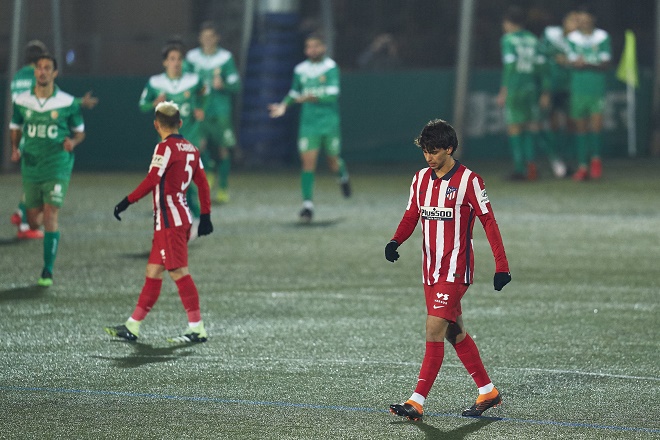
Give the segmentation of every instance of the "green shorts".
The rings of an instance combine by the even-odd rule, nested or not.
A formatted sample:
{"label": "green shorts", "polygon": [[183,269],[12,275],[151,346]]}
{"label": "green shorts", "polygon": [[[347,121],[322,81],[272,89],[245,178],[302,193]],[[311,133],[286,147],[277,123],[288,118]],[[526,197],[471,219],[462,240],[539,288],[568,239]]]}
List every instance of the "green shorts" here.
{"label": "green shorts", "polygon": [[586,118],[592,115],[604,113],[603,112],[605,104],[605,100],[603,96],[587,95],[578,95],[572,94],[570,98],[570,116],[574,119],[581,119]]}
{"label": "green shorts", "polygon": [[534,91],[526,91],[524,92],[512,92],[507,95],[505,110],[505,117],[507,124],[520,124],[539,121],[540,117],[540,112],[538,102],[538,94]]}
{"label": "green shorts", "polygon": [[63,204],[69,184],[69,180],[54,180],[40,183],[27,182],[23,181],[23,189],[25,196],[25,201],[26,209],[30,209],[40,207],[47,204],[60,208]]}
{"label": "green shorts", "polygon": [[199,138],[207,140],[207,145],[211,145],[226,148],[233,148],[236,144],[236,138],[232,124],[231,117],[227,116],[216,116],[207,118],[199,123]]}
{"label": "green shorts", "polygon": [[327,156],[334,157],[339,156],[341,149],[341,137],[338,135],[314,135],[312,136],[301,136],[298,140],[298,147],[299,153],[304,153],[308,151],[318,150],[324,148]]}

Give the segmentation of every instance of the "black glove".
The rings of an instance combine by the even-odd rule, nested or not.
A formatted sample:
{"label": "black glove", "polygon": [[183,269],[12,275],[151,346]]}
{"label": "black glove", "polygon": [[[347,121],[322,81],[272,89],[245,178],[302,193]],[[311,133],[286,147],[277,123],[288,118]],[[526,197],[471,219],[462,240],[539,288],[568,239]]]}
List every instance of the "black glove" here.
{"label": "black glove", "polygon": [[126,210],[130,204],[127,197],[123,199],[115,206],[114,211],[114,215],[117,220],[121,221],[119,214]]}
{"label": "black glove", "polygon": [[397,249],[399,245],[395,240],[392,240],[386,245],[385,250],[385,257],[388,261],[393,262],[394,262],[399,258],[399,254],[397,251]]}
{"label": "black glove", "polygon": [[198,234],[199,236],[203,236],[208,235],[213,232],[213,227],[212,223],[210,219],[210,214],[201,214],[200,217],[200,221],[198,227]]}
{"label": "black glove", "polygon": [[494,280],[493,281],[494,285],[494,289],[498,291],[501,291],[503,287],[511,281],[511,276],[510,272],[496,272],[494,276]]}

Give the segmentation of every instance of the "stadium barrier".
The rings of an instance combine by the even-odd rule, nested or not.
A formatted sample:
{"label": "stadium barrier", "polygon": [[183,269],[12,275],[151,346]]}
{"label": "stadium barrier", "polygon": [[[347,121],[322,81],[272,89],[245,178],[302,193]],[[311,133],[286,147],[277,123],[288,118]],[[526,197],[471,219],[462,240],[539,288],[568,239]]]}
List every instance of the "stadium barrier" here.
{"label": "stadium barrier", "polygon": [[[344,158],[354,164],[419,161],[419,154],[411,142],[427,121],[435,117],[452,121],[454,72],[448,69],[405,70],[382,73],[342,72],[341,102]],[[67,92],[80,96],[90,89],[101,100],[96,109],[84,111],[87,139],[76,153],[76,171],[136,171],[145,170],[158,138],[151,124],[152,116],[139,112],[138,101],[147,77],[72,77],[59,78],[58,84]],[[499,89],[500,73],[499,69],[475,69],[471,75],[468,109],[466,120],[466,138],[461,141],[462,158],[507,159],[509,155],[502,110],[496,106],[495,97]],[[607,157],[626,157],[626,85],[616,80],[612,70],[608,77],[608,88],[604,118],[603,154]],[[647,156],[651,130],[652,78],[650,69],[641,69],[640,86],[637,90],[637,122],[638,156]],[[276,147],[282,149],[277,157],[297,162],[295,135],[281,136],[292,140]],[[244,158],[247,164],[262,163],[253,151],[244,145]],[[294,125],[285,123],[284,130],[296,130]],[[260,133],[255,132],[252,137],[259,137]]]}

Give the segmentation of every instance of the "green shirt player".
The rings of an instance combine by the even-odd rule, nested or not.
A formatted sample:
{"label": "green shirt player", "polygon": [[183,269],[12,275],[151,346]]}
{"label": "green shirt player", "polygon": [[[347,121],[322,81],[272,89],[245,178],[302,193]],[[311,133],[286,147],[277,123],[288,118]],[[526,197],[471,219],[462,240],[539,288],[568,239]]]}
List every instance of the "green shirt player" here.
{"label": "green shirt player", "polygon": [[298,148],[302,164],[301,183],[303,207],[299,214],[301,221],[307,223],[311,222],[313,214],[313,206],[314,176],[319,152],[321,148],[325,149],[329,167],[338,176],[344,197],[350,197],[351,191],[347,169],[340,156],[341,146],[340,119],[339,113],[340,75],[339,68],[335,62],[326,56],[326,45],[319,35],[310,35],[305,42],[305,54],[308,59],[295,67],[291,89],[282,102],[269,105],[270,116],[276,118],[284,115],[288,106],[294,104],[301,104],[298,138]]}
{"label": "green shirt player", "polygon": [[569,50],[567,35],[577,28],[577,15],[576,11],[570,11],[564,16],[561,26],[549,26],[545,28],[540,43],[540,50],[546,61],[546,66],[544,70],[549,86],[549,102],[541,105],[543,116],[547,123],[542,126],[542,143],[546,148],[555,176],[560,178],[566,176],[567,168],[557,152],[564,145],[568,144],[569,84],[568,54]]}
{"label": "green shirt player", "polygon": [[[50,54],[43,54],[35,62],[35,89],[17,95],[14,102],[10,131],[13,162],[20,162],[28,221],[31,229],[38,229],[43,221],[45,232],[43,245],[44,265],[38,284],[45,287],[53,284],[53,267],[60,239],[58,220],[58,213],[63,204],[68,187],[74,163],[74,149],[85,139],[84,124],[79,104],[74,97],[60,90],[54,83],[57,73],[57,62]],[[21,150],[19,146],[23,137],[25,140]]]}
{"label": "green shirt player", "polygon": [[581,9],[578,13],[578,29],[568,34],[569,51],[568,58],[571,70],[570,79],[570,113],[575,125],[578,168],[573,176],[574,180],[581,181],[588,178],[597,179],[602,176],[601,151],[601,134],[603,123],[603,111],[605,103],[606,81],[605,69],[609,67],[611,59],[610,35],[605,31],[595,27],[595,16],[586,9]]}
{"label": "green shirt player", "polygon": [[535,143],[538,135],[540,114],[539,105],[539,77],[541,70],[539,64],[543,64],[543,59],[538,49],[538,40],[535,35],[523,28],[524,19],[522,10],[515,6],[509,8],[503,17],[502,26],[504,34],[500,40],[503,66],[502,84],[497,99],[497,104],[505,108],[505,117],[510,146],[514,163],[514,172],[512,176],[513,180],[535,180],[537,176],[535,161]]}
{"label": "green shirt player", "polygon": [[[240,91],[241,85],[240,78],[231,52],[219,46],[220,37],[214,22],[204,22],[201,26],[199,37],[200,47],[190,50],[186,55],[186,67],[200,76],[204,84],[206,92],[204,110],[205,118],[199,124],[200,149],[204,155],[203,162],[212,168],[211,154],[210,147],[218,147],[218,163],[216,167],[216,171],[218,178],[218,189],[216,195],[216,202],[225,203],[229,201],[228,182],[231,166],[231,156],[230,152],[237,143],[232,121],[233,96]],[[206,175],[210,180],[210,186],[214,189],[214,174],[210,172]]]}
{"label": "green shirt player", "polygon": [[[35,83],[35,63],[39,56],[48,52],[44,43],[38,40],[30,40],[25,47],[25,65],[16,72],[10,84],[12,103],[18,95],[26,91],[33,90]],[[27,214],[23,195],[18,205],[17,210],[11,215],[11,223],[18,227],[17,238],[22,239],[41,239],[44,235],[40,229],[30,229],[27,218]],[[98,103],[98,99],[89,92],[81,98],[75,98],[78,103],[83,107],[88,108],[92,108]],[[18,149],[22,149],[24,139],[22,139]]]}
{"label": "green shirt player", "polygon": [[[140,97],[139,106],[142,112],[152,112],[159,103],[166,101],[171,101],[178,105],[182,122],[180,133],[195,146],[199,145],[199,121],[205,120],[204,106],[204,86],[200,77],[195,73],[183,72],[184,53],[181,44],[167,44],[162,52],[164,72],[150,77]],[[196,185],[192,184],[188,187],[187,196],[189,206],[194,219],[190,240],[195,240],[197,228],[201,214]]]}

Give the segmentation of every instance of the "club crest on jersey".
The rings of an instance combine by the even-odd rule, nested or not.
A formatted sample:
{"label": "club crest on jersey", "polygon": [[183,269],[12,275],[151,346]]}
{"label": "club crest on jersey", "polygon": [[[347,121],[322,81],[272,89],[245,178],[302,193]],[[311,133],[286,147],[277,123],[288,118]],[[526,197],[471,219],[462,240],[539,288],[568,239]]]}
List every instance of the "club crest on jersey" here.
{"label": "club crest on jersey", "polygon": [[190,98],[191,94],[190,91],[186,91],[184,92],[184,96],[186,99]]}
{"label": "club crest on jersey", "polygon": [[52,119],[57,119],[59,115],[60,114],[56,111],[55,110],[51,111],[50,115]]}
{"label": "club crest on jersey", "polygon": [[456,197],[457,192],[457,188],[453,187],[448,187],[446,192],[446,196],[447,200],[454,200]]}
{"label": "club crest on jersey", "polygon": [[25,116],[26,118],[30,118],[32,115],[32,110],[28,110],[30,109],[26,110]]}
{"label": "club crest on jersey", "polygon": [[489,203],[489,199],[488,197],[485,189],[484,188],[481,192],[480,197],[480,202],[483,203]]}
{"label": "club crest on jersey", "polygon": [[319,78],[319,82],[324,83],[327,81],[327,77],[325,75],[321,75]]}
{"label": "club crest on jersey", "polygon": [[424,206],[420,207],[421,217],[425,220],[439,220],[446,221],[454,219],[454,211],[452,208],[440,207],[429,207]]}

